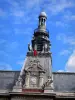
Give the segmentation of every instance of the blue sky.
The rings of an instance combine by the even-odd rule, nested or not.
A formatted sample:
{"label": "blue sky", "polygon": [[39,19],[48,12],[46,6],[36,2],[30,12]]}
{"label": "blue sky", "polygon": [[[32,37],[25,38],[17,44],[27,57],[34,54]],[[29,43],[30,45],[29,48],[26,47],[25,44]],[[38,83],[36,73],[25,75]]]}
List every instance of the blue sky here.
{"label": "blue sky", "polygon": [[51,50],[52,54],[52,63],[53,61],[52,67],[53,71],[66,71],[75,72],[75,0],[0,0],[0,70],[21,70],[24,60],[26,56],[26,53],[28,49],[28,43],[30,43],[34,32],[34,29],[36,29],[38,25],[38,17],[40,13],[42,10],[46,12],[47,14],[47,28],[49,31],[51,44],[52,44]]}

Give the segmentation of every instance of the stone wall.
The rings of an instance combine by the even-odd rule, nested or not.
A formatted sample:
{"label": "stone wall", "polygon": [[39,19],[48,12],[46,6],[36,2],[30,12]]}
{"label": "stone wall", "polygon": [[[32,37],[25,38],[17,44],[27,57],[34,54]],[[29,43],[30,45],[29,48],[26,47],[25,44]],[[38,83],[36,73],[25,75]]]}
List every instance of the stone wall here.
{"label": "stone wall", "polygon": [[75,93],[55,93],[57,94],[52,93],[46,94],[48,93],[44,94],[46,93],[11,93],[7,94],[0,94],[0,100],[75,100]]}
{"label": "stone wall", "polygon": [[[53,72],[53,77],[54,91],[57,92],[75,92],[75,73],[63,72]],[[20,71],[0,71],[0,93],[3,93],[8,91],[12,91],[13,85],[14,87],[16,80],[17,82],[18,76],[19,78]]]}
{"label": "stone wall", "polygon": [[55,94],[46,94],[36,93],[38,94],[32,93],[26,93],[28,94],[18,93],[19,94],[16,93],[12,94],[14,93],[9,93],[11,94],[4,96],[6,95],[0,95],[0,100],[54,100],[55,96]]}

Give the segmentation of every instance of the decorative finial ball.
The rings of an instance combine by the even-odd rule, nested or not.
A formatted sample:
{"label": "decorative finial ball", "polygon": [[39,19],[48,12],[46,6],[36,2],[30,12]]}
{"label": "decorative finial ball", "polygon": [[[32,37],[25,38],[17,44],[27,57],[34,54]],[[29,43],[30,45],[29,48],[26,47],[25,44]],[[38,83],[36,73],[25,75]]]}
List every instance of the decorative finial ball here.
{"label": "decorative finial ball", "polygon": [[47,16],[45,12],[41,12],[40,14],[41,18],[42,16],[47,18]]}

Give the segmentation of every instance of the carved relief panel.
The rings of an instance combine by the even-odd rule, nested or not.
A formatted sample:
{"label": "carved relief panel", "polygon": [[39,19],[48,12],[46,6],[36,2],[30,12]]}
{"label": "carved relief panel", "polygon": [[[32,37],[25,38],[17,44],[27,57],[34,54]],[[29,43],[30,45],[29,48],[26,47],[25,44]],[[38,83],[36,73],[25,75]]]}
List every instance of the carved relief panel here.
{"label": "carved relief panel", "polygon": [[25,71],[26,75],[25,80],[25,87],[31,88],[35,87],[33,88],[40,87],[42,84],[43,86],[44,77],[45,71],[42,67],[38,61],[33,61],[31,65],[31,67],[30,67],[26,70]]}

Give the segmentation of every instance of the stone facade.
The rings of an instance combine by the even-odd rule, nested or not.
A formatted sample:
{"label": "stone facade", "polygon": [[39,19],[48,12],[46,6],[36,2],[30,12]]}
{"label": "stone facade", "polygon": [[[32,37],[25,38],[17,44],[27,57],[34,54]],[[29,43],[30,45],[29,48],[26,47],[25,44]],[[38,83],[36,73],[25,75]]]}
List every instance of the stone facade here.
{"label": "stone facade", "polygon": [[3,95],[0,95],[0,100],[53,100],[55,98],[55,94],[34,94],[36,93],[32,94],[28,93],[27,94],[19,93],[10,93],[9,95],[7,94],[8,95],[5,94],[4,98]]}
{"label": "stone facade", "polygon": [[49,32],[46,28],[46,22],[47,16],[45,12],[41,12],[41,14],[39,16],[39,24],[37,29],[35,30],[34,31],[33,37],[31,42],[32,44],[33,45],[28,44],[28,50],[24,64],[20,72],[12,71],[1,71],[0,74],[0,100],[56,100],[67,99],[65,100],[72,99],[70,100],[75,99],[75,73],[52,73],[52,56],[50,50],[51,44],[49,40]]}
{"label": "stone facade", "polygon": [[38,27],[36,31],[34,31],[34,34],[31,42],[32,44],[33,45],[28,44],[28,50],[24,65],[22,68],[22,69],[18,78],[18,80],[13,88],[13,92],[17,92],[28,91],[33,92],[31,91],[40,92],[49,93],[53,91],[53,84],[52,69],[52,59],[50,49],[51,43],[50,45],[49,37],[49,33],[46,29],[46,21],[47,17],[45,12],[41,12],[41,14],[39,16],[39,23]]}
{"label": "stone facade", "polygon": [[11,93],[7,94],[8,93],[4,94],[0,94],[0,100],[75,100],[75,93],[45,93],[47,94],[43,93]]}
{"label": "stone facade", "polygon": [[[22,100],[22,96],[25,95],[23,96],[29,97],[30,94],[33,98],[32,100],[34,100],[35,97],[36,99],[37,100],[42,100],[43,97],[44,99],[44,94],[45,96],[46,94],[45,99],[49,98],[50,100],[51,98],[55,100],[59,100],[60,98],[60,100],[64,99],[68,100],[67,99],[73,100],[71,99],[75,99],[75,73],[63,72],[54,72],[52,73],[54,81],[53,79],[54,89],[55,90],[51,93],[33,93],[19,92],[20,93],[16,92],[17,93],[13,92],[12,91],[13,87],[19,76],[20,72],[21,71],[0,71],[0,100],[7,100],[11,99],[10,100],[15,97],[18,97],[19,98],[20,96],[21,100]],[[39,96],[41,98],[38,98],[38,94]],[[28,100],[27,98],[26,100]],[[51,96],[52,95],[54,96]]]}

